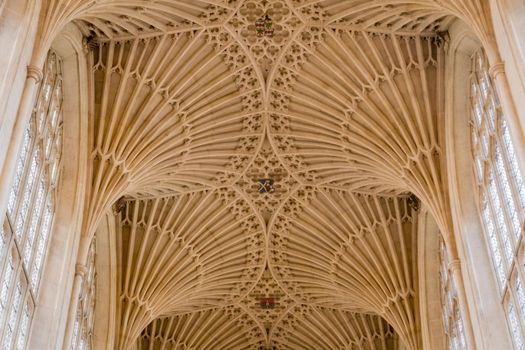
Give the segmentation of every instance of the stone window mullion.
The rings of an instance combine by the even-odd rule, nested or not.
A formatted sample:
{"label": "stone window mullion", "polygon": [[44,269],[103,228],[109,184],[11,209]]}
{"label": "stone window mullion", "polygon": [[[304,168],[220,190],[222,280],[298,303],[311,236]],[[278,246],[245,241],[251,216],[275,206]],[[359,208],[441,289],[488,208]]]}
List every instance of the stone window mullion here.
{"label": "stone window mullion", "polygon": [[[30,126],[26,129],[22,149],[20,152],[15,176],[15,184],[12,184],[10,191],[10,196],[8,206],[8,218],[11,223],[13,228],[18,214],[20,206],[22,202],[16,199],[21,197],[26,182],[34,152],[34,148],[37,142],[37,134],[36,127],[33,117],[30,121]],[[11,201],[14,201],[11,208]],[[19,173],[19,167],[21,168]]]}
{"label": "stone window mullion", "polygon": [[[508,129],[489,70],[487,59],[483,51],[479,49],[472,57],[471,90],[472,138],[474,172],[478,179],[480,161],[484,168],[483,181],[478,181],[479,207],[486,239],[498,282],[501,297],[500,302],[507,317],[508,326],[512,336],[515,350],[525,350],[525,272],[523,268],[523,226],[525,214],[525,186],[519,169]],[[489,153],[482,152],[482,143],[485,136],[489,146]]]}
{"label": "stone window mullion", "polygon": [[[496,205],[491,197],[489,193],[486,193],[486,198],[487,204],[486,204],[489,208],[490,213],[496,234],[496,238],[498,242],[498,248],[502,257],[503,257],[503,262],[505,274],[504,278],[508,281],[508,274],[512,264],[512,253],[508,252],[508,248],[506,248],[505,238],[510,235],[503,235],[498,225],[497,219],[498,213],[498,209]],[[506,287],[502,284],[501,288],[502,290]],[[486,186],[490,186],[488,182]]]}
{"label": "stone window mullion", "polygon": [[61,105],[62,101],[60,59],[54,52],[50,52],[44,67],[44,77],[37,93],[34,108],[25,133],[15,172],[15,178],[11,187],[7,211],[3,220],[2,246],[8,246],[0,250],[0,347],[21,350],[25,348],[35,308],[38,292],[38,282],[45,259],[45,253],[54,215],[55,179],[51,181],[52,169],[56,168],[60,161],[61,145]]}
{"label": "stone window mullion", "polygon": [[95,267],[96,251],[96,238],[94,238],[91,243],[87,260],[85,265],[80,265],[79,271],[82,277],[81,288],[77,305],[77,309],[76,316],[73,327],[73,333],[70,348],[72,350],[91,350],[93,341],[94,318],[96,283],[96,271]]}
{"label": "stone window mullion", "polygon": [[442,238],[440,236],[440,247],[439,251],[440,265],[439,273],[440,277],[442,312],[443,323],[445,332],[446,345],[448,350],[467,350],[465,333],[457,294],[457,290],[452,276],[454,267],[449,260],[445,244]]}

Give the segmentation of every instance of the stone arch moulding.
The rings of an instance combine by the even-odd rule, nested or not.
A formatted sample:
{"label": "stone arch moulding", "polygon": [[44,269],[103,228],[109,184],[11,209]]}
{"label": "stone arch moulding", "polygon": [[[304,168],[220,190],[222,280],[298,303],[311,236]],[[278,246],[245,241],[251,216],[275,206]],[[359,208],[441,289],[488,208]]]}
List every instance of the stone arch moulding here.
{"label": "stone arch moulding", "polygon": [[118,300],[117,283],[117,275],[118,271],[117,260],[117,219],[112,212],[107,212],[99,226],[96,233],[96,269],[97,273],[96,280],[96,295],[95,318],[96,319],[94,333],[93,337],[95,349],[101,349],[112,350],[115,342],[117,317],[116,312]]}
{"label": "stone arch moulding", "polygon": [[272,272],[282,289],[297,302],[322,307],[336,307],[342,310],[377,314],[390,323],[408,349],[418,349],[420,342],[416,320],[417,316],[416,289],[417,278],[416,261],[416,237],[417,225],[415,213],[408,204],[406,196],[401,198],[356,194],[348,191],[325,188],[315,188],[306,186],[294,192],[275,216],[269,231],[269,264]]}
{"label": "stone arch moulding", "polygon": [[[108,1],[73,1],[67,6],[55,0],[50,2],[45,10],[47,15],[40,25],[43,34],[41,44],[37,46],[36,53],[46,47],[46,42],[50,41],[58,30],[67,23],[74,20],[88,33],[93,33],[109,39],[120,36],[130,37],[144,31],[144,28],[140,27],[138,19],[151,24],[152,29],[146,30],[147,35],[156,30],[165,30],[173,27],[173,23],[159,23],[154,21],[154,15],[158,9],[154,4],[146,4],[138,16],[132,12],[126,3],[115,4]],[[415,6],[413,11],[420,14],[441,19],[451,15],[463,18],[470,19],[469,24],[479,32],[481,36],[486,37],[490,34],[490,30],[487,26],[487,18],[484,14],[482,5],[474,0],[463,1],[459,4],[453,1],[446,1],[441,3],[425,0],[423,6]],[[171,5],[163,9],[187,26],[208,24],[222,17],[215,16],[209,17],[192,14],[188,12],[180,11],[176,1]],[[361,11],[366,10],[367,6],[355,7],[360,11],[354,12],[352,6],[361,3],[355,0],[355,4],[345,7],[342,12],[349,23],[353,23],[352,18]],[[218,2],[216,7],[227,14],[221,19],[227,19],[235,12],[236,8]],[[383,13],[386,8],[392,8],[399,12],[395,0],[384,4],[377,9],[371,7],[378,15]],[[99,217],[103,212],[104,205],[91,203],[90,216]],[[106,207],[116,200],[127,191],[122,189],[106,199]],[[428,203],[437,212],[447,211],[437,203]],[[427,193],[427,191],[415,190],[420,197],[431,197],[436,194]],[[416,174],[421,177],[415,181],[429,181],[428,174]],[[196,2],[196,8],[206,9],[206,2]],[[95,221],[92,225],[87,223],[85,229],[92,232],[96,226]],[[447,221],[437,216],[441,226],[448,226]],[[333,16],[328,19],[334,23],[344,18]],[[102,14],[111,20],[105,22],[101,20]],[[119,17],[115,14],[123,11],[127,14]],[[299,16],[307,16],[305,11]],[[408,16],[404,21],[409,22]],[[119,159],[118,162],[126,163]],[[427,29],[423,25],[422,30]]]}
{"label": "stone arch moulding", "polygon": [[440,232],[432,216],[426,208],[421,208],[417,218],[418,224],[417,240],[418,250],[417,265],[418,263],[418,282],[419,298],[418,298],[421,326],[422,349],[445,349],[443,319],[440,299],[439,268],[439,240]]}
{"label": "stone arch moulding", "polygon": [[[316,35],[298,35],[292,47],[298,59],[285,58],[277,63],[275,81],[270,87],[269,116],[269,135],[283,163],[300,182],[374,193],[399,193],[411,191],[427,204],[444,232],[451,233],[441,162],[442,150],[439,129],[443,90],[444,39],[437,35],[402,35],[361,32],[329,27],[306,28]],[[369,57],[361,53],[369,51],[374,52]]]}
{"label": "stone arch moulding", "polygon": [[230,184],[237,179],[252,160],[253,152],[261,141],[264,129],[262,91],[251,62],[230,34],[203,29],[119,42],[109,41],[103,42],[95,49],[91,71],[95,92],[93,119],[92,188],[89,194],[89,213],[83,230],[90,236],[101,214],[123,195],[141,198],[168,195]]}
{"label": "stone arch moulding", "polygon": [[[83,227],[84,238],[78,258],[81,262],[92,235],[113,203],[126,195],[125,202],[155,201],[154,197],[187,196],[223,186],[238,186],[237,180],[245,175],[261,147],[266,129],[273,150],[278,151],[277,160],[283,163],[297,187],[311,185],[320,192],[336,192],[349,183],[354,190],[366,190],[374,195],[404,195],[403,191],[411,190],[428,203],[446,234],[452,234],[447,198],[439,197],[446,187],[441,166],[442,146],[439,141],[438,125],[441,84],[440,79],[444,53],[441,46],[435,51],[434,43],[441,39],[435,36],[372,34],[373,30],[362,36],[333,26],[309,26],[318,34],[312,39],[299,35],[306,26],[300,25],[286,46],[301,49],[305,60],[295,65],[289,65],[281,55],[265,92],[259,69],[232,27],[226,33],[217,31],[208,24],[218,19],[215,15],[203,16],[178,12],[177,1],[170,2],[168,11],[184,28],[154,21],[155,2],[148,3],[137,15],[122,1],[70,1],[68,8],[59,0],[50,0],[41,25],[43,38],[35,50],[36,57],[66,24],[74,20],[86,36],[94,32],[101,40],[95,45],[89,65],[91,84],[93,117],[89,128],[94,133],[87,163],[94,165],[89,170],[88,208]],[[390,276],[382,276],[387,289],[398,283],[402,285],[403,312],[389,316],[406,341],[414,347],[417,343],[413,322],[413,288]],[[312,148],[301,148],[313,134],[324,139],[326,147],[339,152],[338,164],[357,171],[353,182],[341,178],[341,174],[330,173],[327,164],[320,165],[311,159]],[[441,18],[453,13],[464,18],[469,14],[480,14],[484,8],[475,0],[437,2],[428,0],[414,12]],[[325,91],[313,89],[320,67],[334,71],[341,69],[358,73],[342,82],[332,77],[339,85],[332,101],[326,102]],[[397,130],[400,141],[376,137],[381,117],[367,125],[367,118],[394,106],[406,112],[402,115],[385,114],[390,130]],[[347,55],[354,57],[353,66],[326,61],[318,47],[333,52],[336,61]],[[364,47],[391,61],[389,66],[359,56]],[[326,114],[316,123],[307,124],[320,115],[319,111],[306,103],[307,99],[323,101]],[[227,12],[221,20],[229,20],[239,8],[217,1],[217,9]],[[484,31],[487,18],[481,15],[472,24],[478,30]],[[352,6],[365,3],[354,0],[344,12],[352,24]],[[308,11],[296,10],[299,20],[310,21]],[[386,91],[388,86],[398,87],[397,97]],[[194,75],[188,73],[195,62],[201,63]],[[411,91],[424,95],[424,101],[412,98]],[[195,1],[195,8],[206,8],[206,1]],[[384,171],[384,163],[393,164],[395,171]],[[392,5],[398,12],[399,1],[388,1],[385,5]],[[151,52],[154,58],[149,65],[143,57]],[[359,138],[358,131],[369,131],[368,138]],[[386,298],[397,300],[396,292],[389,291]],[[218,168],[225,169],[218,177],[212,175]],[[138,28],[142,20],[152,25]],[[409,132],[402,133],[406,125],[413,127]],[[408,320],[408,330],[402,327],[403,320]],[[397,265],[411,265],[405,259]],[[347,98],[353,102],[336,104]],[[111,19],[106,23],[100,19],[105,16]],[[423,144],[423,152],[414,150]],[[198,169],[201,178],[194,181]],[[384,30],[380,24],[372,29]],[[292,83],[279,86],[278,81]],[[130,15],[116,16],[119,11]],[[159,28],[162,34],[152,35]],[[367,10],[366,4],[358,8]]]}
{"label": "stone arch moulding", "polygon": [[163,198],[128,200],[119,220],[120,224],[117,230],[118,279],[117,334],[115,349],[130,349],[146,326],[156,318],[217,308],[223,308],[237,303],[251,291],[262,273],[266,262],[265,250],[266,242],[265,229],[261,219],[242,195],[233,189],[221,188],[215,190],[207,189]]}
{"label": "stone arch moulding", "polygon": [[74,24],[69,24],[53,42],[52,47],[63,60],[63,89],[64,98],[62,107],[63,119],[63,132],[62,175],[57,190],[57,209],[54,220],[43,272],[41,291],[38,297],[36,311],[33,321],[33,330],[28,341],[28,348],[52,348],[60,345],[62,341],[62,333],[67,322],[68,304],[63,300],[69,300],[72,279],[80,241],[81,227],[83,218],[88,170],[88,105],[87,62],[82,40],[82,35]]}

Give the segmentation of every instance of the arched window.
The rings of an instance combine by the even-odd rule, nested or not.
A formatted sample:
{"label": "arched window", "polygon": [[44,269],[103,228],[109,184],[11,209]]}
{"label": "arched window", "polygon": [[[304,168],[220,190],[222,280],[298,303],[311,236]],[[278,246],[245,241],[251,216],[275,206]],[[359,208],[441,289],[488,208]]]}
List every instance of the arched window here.
{"label": "arched window", "polygon": [[502,303],[513,339],[515,349],[524,349],[525,309],[525,293],[523,285],[524,278],[522,241],[525,203],[525,185],[518,164],[509,129],[504,117],[493,82],[489,74],[487,59],[482,49],[473,53],[471,65],[471,139],[474,163],[474,171],[478,189],[480,210],[486,238],[497,278]]}
{"label": "arched window", "polygon": [[38,294],[38,287],[47,249],[47,245],[55,211],[56,189],[60,171],[60,162],[62,147],[62,120],[61,113],[62,99],[61,60],[54,52],[50,52],[44,66],[44,77],[39,89],[31,118],[24,135],[9,196],[6,216],[0,229],[0,344],[3,349],[25,349],[27,338]]}
{"label": "arched window", "polygon": [[440,280],[441,300],[443,323],[445,334],[447,349],[452,350],[466,350],[467,348],[464,328],[459,306],[456,287],[449,270],[449,260],[445,244],[442,238],[440,236],[440,246],[439,250],[440,262]]}
{"label": "arched window", "polygon": [[96,246],[96,241],[94,238],[89,248],[89,254],[87,262],[87,270],[82,283],[82,288],[80,293],[73,333],[70,350],[89,350],[93,349],[94,314],[96,286],[96,270],[95,266]]}

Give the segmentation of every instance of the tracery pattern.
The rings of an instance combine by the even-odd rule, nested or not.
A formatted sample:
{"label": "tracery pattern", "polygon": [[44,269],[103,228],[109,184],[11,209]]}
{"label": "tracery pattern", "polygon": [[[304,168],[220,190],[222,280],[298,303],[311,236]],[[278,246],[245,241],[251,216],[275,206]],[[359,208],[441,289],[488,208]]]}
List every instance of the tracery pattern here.
{"label": "tracery pattern", "polygon": [[277,215],[271,230],[269,251],[271,267],[278,282],[290,296],[309,305],[332,307],[344,310],[377,313],[392,325],[402,341],[411,349],[418,349],[417,325],[415,317],[417,310],[414,302],[415,226],[412,210],[408,207],[406,199],[361,195],[339,190],[322,189],[318,190],[299,189],[289,199],[287,203]]}
{"label": "tracery pattern", "polygon": [[335,349],[354,350],[360,349],[375,350],[395,350],[399,348],[396,335],[386,321],[375,315],[350,313],[338,310],[310,307],[303,305],[297,305],[288,309],[278,322],[273,332],[274,334],[272,343],[266,343],[258,325],[243,308],[236,306],[229,306],[221,310],[211,309],[189,314],[184,314],[155,320],[143,331],[137,343],[136,350],[157,349],[175,350],[190,349],[206,349],[259,350],[263,349],[282,350],[331,350]]}
{"label": "tracery pattern", "polygon": [[[141,340],[155,347],[178,343],[166,324],[188,325],[191,320],[231,322],[223,317],[229,305],[258,323],[265,346],[274,345],[302,350],[308,330],[324,333],[345,328],[345,332],[332,333],[326,343],[335,348],[395,349],[397,338],[409,349],[418,349],[413,264],[415,251],[413,214],[406,204],[406,191],[413,192],[430,207],[445,235],[451,233],[442,176],[438,130],[443,50],[443,38],[435,32],[445,29],[455,16],[466,19],[484,39],[490,37],[491,25],[481,0],[406,1],[328,0],[208,0],[141,1],[140,7],[128,0],[49,0],[39,45],[44,48],[67,22],[75,21],[87,36],[86,46],[94,48],[92,74],[94,102],[91,188],[83,234],[92,236],[100,218],[117,199],[126,202],[119,233],[120,293],[116,349],[129,349],[151,321]],[[253,37],[253,14],[283,8],[282,17],[275,17],[275,38]],[[273,195],[257,193],[255,179],[275,176],[276,190]],[[280,298],[278,307],[260,310],[259,296]],[[194,339],[187,339],[176,346],[204,347]],[[241,339],[247,334],[240,330],[233,339]],[[227,253],[236,259],[225,262]],[[391,324],[397,335],[378,315]]]}
{"label": "tracery pattern", "polygon": [[[256,59],[262,75],[267,77],[271,70],[273,64],[280,55],[283,48],[290,39],[301,24],[297,17],[293,15],[292,10],[285,1],[281,0],[271,1],[253,1],[249,0],[243,2],[237,15],[232,18],[229,23],[232,27],[244,41],[249,48]],[[259,18],[266,14],[270,14],[273,25],[274,34],[270,37],[256,35],[254,22]]]}
{"label": "tracery pattern", "polygon": [[440,268],[439,273],[441,292],[441,300],[443,323],[446,339],[447,349],[452,350],[467,350],[463,320],[459,306],[456,286],[452,277],[449,264],[450,262],[445,244],[442,238],[440,238],[440,247],[439,251],[440,257]]}
{"label": "tracery pattern", "polygon": [[255,321],[239,307],[232,306],[222,309],[211,309],[189,314],[183,314],[167,318],[155,319],[143,332],[138,341],[137,350],[165,349],[170,350],[194,349],[241,350],[259,350],[264,343],[260,329]]}
{"label": "tracery pattern", "polygon": [[222,188],[217,190],[204,190],[174,197],[160,198],[152,200],[140,200],[129,202],[124,213],[118,246],[120,261],[120,299],[121,329],[118,349],[126,349],[133,344],[144,328],[157,317],[224,306],[239,300],[250,291],[262,272],[265,263],[264,258],[265,237],[262,224],[247,203],[232,189]]}
{"label": "tracery pattern", "polygon": [[489,73],[489,68],[484,51],[480,49],[472,57],[471,100],[471,141],[474,163],[474,172],[479,195],[479,203],[486,239],[491,255],[503,303],[516,350],[525,348],[525,291],[523,285],[525,274],[523,266],[523,230],[525,219],[525,184],[517,160],[508,125],[502,112],[496,89]]}
{"label": "tracery pattern", "polygon": [[[399,193],[403,191],[412,191],[431,208],[441,227],[448,232],[448,219],[444,216],[446,204],[439,158],[441,150],[437,132],[437,92],[442,89],[440,63],[443,59],[440,38],[369,34],[344,30],[335,31],[323,29],[316,39],[296,43],[308,62],[291,65],[287,62],[282,63],[278,70],[283,81],[293,81],[289,86],[276,84],[272,89],[272,137],[286,166],[305,182],[374,193]],[[329,87],[326,91],[319,91],[318,86]]]}
{"label": "tracery pattern", "polygon": [[172,194],[229,184],[239,177],[252,158],[262,135],[262,106],[260,86],[249,60],[230,35],[210,29],[127,41],[102,43],[96,51],[93,76],[97,93],[94,125],[96,134],[93,155],[93,181],[89,217],[94,219],[86,223],[87,231],[93,233],[97,222],[103,212],[123,194],[144,197]]}
{"label": "tracery pattern", "polygon": [[61,59],[52,50],[48,55],[44,68],[44,77],[39,89],[32,115],[24,135],[23,143],[19,152],[14,178],[10,189],[6,216],[0,231],[0,343],[3,348],[25,349],[27,339],[39,289],[39,283],[44,263],[55,210],[56,188],[60,173],[60,163],[62,148],[62,82]]}
{"label": "tracery pattern", "polygon": [[[235,1],[229,1],[181,0],[158,3],[147,1],[136,3],[123,0],[114,1],[102,0],[71,0],[66,3],[59,1],[50,1],[47,19],[56,20],[55,14],[68,21],[77,19],[85,34],[107,39],[143,37],[157,35],[161,33],[177,32],[200,28],[207,25],[220,24],[235,8]],[[52,26],[53,22],[49,21],[48,26]]]}
{"label": "tracery pattern", "polygon": [[96,239],[94,238],[91,244],[86,265],[87,269],[83,277],[82,284],[82,289],[80,293],[75,322],[73,329],[72,340],[70,350],[89,350],[93,349],[94,326],[95,318],[96,282],[96,269],[95,265],[96,253]]}
{"label": "tracery pattern", "polygon": [[[200,38],[204,38],[230,72],[249,72],[247,74],[230,75],[241,96],[232,94],[220,107],[246,105],[237,114],[249,116],[242,124],[250,127],[248,137],[239,142],[247,146],[239,157],[232,152],[228,153],[228,160],[244,159],[234,175],[210,173],[208,178],[174,192],[197,193],[201,187],[231,186],[238,188],[252,210],[268,225],[271,239],[282,234],[278,229],[282,216],[294,215],[301,203],[318,194],[317,185],[379,193],[398,194],[410,189],[435,206],[436,212],[442,212],[441,184],[435,114],[438,85],[430,86],[431,82],[439,82],[440,38],[396,35],[381,36],[327,29],[317,25],[287,27],[283,23],[283,28],[289,28],[290,35],[280,42],[273,56],[258,55],[256,48],[260,39],[251,42],[246,38],[250,52],[243,53],[242,45],[235,44],[244,27],[240,24],[235,33],[214,28],[177,35],[188,43],[186,51],[207,53]],[[369,286],[366,281],[355,276],[344,276],[364,285],[362,290],[368,290],[371,300],[354,299],[356,287],[347,285],[337,290],[340,300],[331,296],[325,306],[342,307],[349,311],[374,312],[384,316],[394,327],[407,347],[416,348],[418,343],[414,314],[414,291],[410,281],[412,270],[412,229],[406,204],[402,204],[402,215],[391,208],[383,215],[396,217],[408,235],[403,243],[389,246],[402,257],[389,255],[403,273],[394,278],[378,267],[369,275],[383,274],[377,286]],[[130,185],[126,190],[139,197],[169,195],[188,178],[195,178],[195,169],[199,169],[199,176],[206,175],[207,166],[200,165],[186,169],[181,161],[158,169],[170,169],[170,173],[156,179],[162,171],[152,171],[153,167],[142,166],[147,184],[131,181],[141,192],[134,193]],[[283,310],[255,311],[257,287],[250,292],[252,299],[243,305],[254,312],[254,318],[270,333],[275,321]],[[127,305],[122,308],[123,324],[130,333],[129,340],[156,315],[152,313],[126,322],[134,307]],[[324,145],[334,144],[331,150],[345,144],[342,162],[327,159],[324,165],[320,160],[329,154],[328,150],[319,152],[319,139],[324,139]],[[275,177],[276,191],[271,195],[262,195],[254,189],[256,178]],[[274,286],[271,295],[282,293],[282,305],[288,305],[290,297],[303,302],[306,296],[283,286],[284,292]],[[213,140],[204,147],[215,169],[227,169],[209,149],[225,149]],[[162,153],[151,152],[147,157],[156,164],[161,164],[157,154],[177,155],[159,136],[154,142],[165,148]],[[324,18],[325,14],[318,8],[314,12],[302,11],[297,23]],[[333,102],[321,97],[318,87],[330,85],[321,79],[331,79],[338,91],[330,90]],[[385,119],[390,121],[390,126],[402,135],[387,133],[375,126],[366,123],[373,119],[379,126]],[[271,85],[269,96],[260,90],[258,79],[262,74]],[[188,96],[211,83],[203,69],[204,80],[188,90]],[[101,45],[98,56],[109,62],[116,62],[103,51],[114,43],[110,41]],[[113,57],[127,57],[126,50],[137,57],[149,50],[127,49],[121,54],[113,53]],[[285,278],[276,271],[278,283],[300,277],[302,273],[295,271]],[[104,131],[104,138],[121,148],[123,143]],[[156,116],[146,115],[141,122],[152,120],[151,128],[158,128]],[[369,60],[360,53],[372,49],[376,54],[375,59]],[[167,112],[165,128],[175,130],[173,120]],[[397,237],[403,237],[403,233],[387,224],[387,230]],[[330,167],[348,175],[347,180],[331,173]],[[142,67],[138,62],[123,70],[133,77],[134,66]],[[265,73],[265,63],[269,58],[274,64],[271,71]],[[246,24],[243,9],[244,3],[237,14],[241,22]],[[275,240],[270,243],[270,256],[278,251]],[[370,233],[380,226],[379,237],[385,233],[383,225],[372,225]],[[172,312],[192,311],[178,304]],[[348,296],[360,305],[343,305]],[[134,295],[124,289],[124,304]],[[231,59],[231,52],[243,54],[244,59]],[[141,93],[126,97],[125,107]],[[259,136],[265,124],[269,126],[266,137]],[[391,174],[385,172],[385,158],[393,170]],[[140,273],[143,263],[133,266],[134,273]],[[281,267],[271,258],[270,269]],[[216,116],[226,115],[233,112],[222,109]],[[227,300],[217,300],[211,307],[224,304]],[[315,104],[322,107],[323,113],[311,108]],[[114,65],[110,72],[120,72],[119,65]],[[348,72],[361,72],[365,70],[372,71],[351,76]],[[397,95],[392,96],[388,91],[395,86]],[[375,150],[377,157],[370,159],[370,150]],[[158,57],[165,57],[169,51],[160,51]],[[177,140],[184,139],[185,133],[179,136],[172,132]],[[173,72],[184,70],[182,62]],[[210,60],[209,67],[222,66]],[[103,66],[99,71],[108,73],[109,67]],[[382,291],[378,294],[370,293],[376,287]],[[184,54],[186,45],[175,51]],[[194,120],[202,120],[203,114],[197,114]],[[329,207],[320,209],[324,213],[334,209]],[[280,241],[277,245],[294,250]],[[138,145],[142,134],[132,141]],[[405,132],[404,125],[415,125]],[[174,39],[168,39],[169,47],[173,46]],[[153,303],[161,303],[160,299],[151,298]],[[335,62],[324,55],[333,54]],[[320,74],[331,70],[335,75]],[[254,75],[253,64],[260,73]],[[241,125],[239,116],[235,121],[237,126]],[[227,130],[233,130],[233,119]],[[346,110],[342,117],[337,110]],[[174,56],[169,62],[179,62]],[[175,86],[165,91],[177,91]],[[401,115],[389,111],[401,110]],[[238,129],[227,134],[239,134]],[[119,194],[123,188],[114,187]],[[279,207],[281,215],[274,216]],[[118,91],[115,86],[107,91]],[[200,57],[193,53],[187,57]],[[202,306],[197,300],[192,304]],[[236,24],[234,17],[229,24]],[[299,27],[307,29],[299,33]],[[153,89],[159,86],[153,81]],[[100,179],[108,177],[100,173]],[[239,180],[231,182],[237,175]],[[155,190],[144,190],[151,186]]]}
{"label": "tracery pattern", "polygon": [[[241,178],[235,183],[252,202],[254,206],[267,223],[269,222],[276,210],[290,194],[290,193],[299,183],[291,174],[287,172],[276,153],[269,142],[268,138],[264,137],[263,143],[256,156]],[[259,193],[258,179],[270,178],[273,182],[273,191],[270,193]]]}
{"label": "tracery pattern", "polygon": [[264,336],[264,344],[269,348],[275,345],[273,334],[277,326],[282,318],[296,303],[279,285],[273,276],[268,266],[266,266],[265,271],[254,288],[250,292],[240,303],[243,307],[258,323],[259,327],[263,330]]}
{"label": "tracery pattern", "polygon": [[335,27],[341,27],[354,29],[359,28],[380,33],[409,33],[418,32],[424,34],[444,30],[452,19],[445,11],[429,11],[428,5],[422,4],[415,4],[408,12],[406,7],[400,6],[396,6],[390,1],[384,1],[371,4],[364,1],[354,1],[351,5],[350,2],[337,2],[325,7],[325,11],[329,14],[328,21]]}
{"label": "tracery pattern", "polygon": [[[287,313],[276,328],[273,338],[275,339],[274,348],[280,350],[330,350],[334,349],[355,350],[359,349],[392,350],[398,349],[397,337],[389,324],[379,316],[361,313],[357,314],[340,310],[310,307],[303,305],[297,305]],[[290,323],[293,327],[287,327]]]}

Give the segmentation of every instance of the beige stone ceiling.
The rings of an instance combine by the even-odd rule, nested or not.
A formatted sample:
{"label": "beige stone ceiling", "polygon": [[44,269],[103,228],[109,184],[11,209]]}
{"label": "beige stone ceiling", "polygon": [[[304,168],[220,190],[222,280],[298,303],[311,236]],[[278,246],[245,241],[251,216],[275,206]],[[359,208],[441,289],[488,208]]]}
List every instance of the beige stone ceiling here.
{"label": "beige stone ceiling", "polygon": [[[127,203],[118,220],[119,299],[116,349],[329,349],[397,349],[400,341],[409,349],[419,349],[416,266],[416,213],[408,203],[412,192],[430,209],[445,236],[451,231],[442,165],[441,128],[445,37],[441,35],[456,17],[466,21],[485,42],[491,39],[484,0],[461,0],[49,0],[42,26],[42,48],[71,20],[98,44],[91,53],[92,101],[92,176],[83,235],[93,236],[100,219],[120,197]],[[274,11],[274,38],[257,37],[252,28],[256,17],[268,10]],[[275,192],[260,194],[256,181],[266,178],[275,180]]]}

